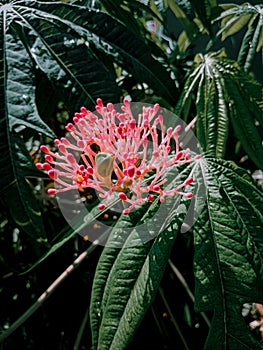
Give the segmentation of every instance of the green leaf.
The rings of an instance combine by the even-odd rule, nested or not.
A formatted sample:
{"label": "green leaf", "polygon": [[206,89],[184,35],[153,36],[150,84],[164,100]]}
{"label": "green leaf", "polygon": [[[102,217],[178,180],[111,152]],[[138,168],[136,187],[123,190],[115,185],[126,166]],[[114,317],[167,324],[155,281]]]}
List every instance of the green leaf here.
{"label": "green leaf", "polygon": [[212,33],[211,26],[211,20],[213,16],[212,16],[214,11],[217,6],[217,1],[215,0],[206,0],[201,2],[196,0],[191,0],[190,2],[192,3],[197,14],[200,19],[205,27],[209,30],[210,33]]}
{"label": "green leaf", "polygon": [[[90,62],[96,53],[95,48],[122,67],[134,76],[138,82],[147,84],[155,91],[157,95],[164,97],[170,104],[174,103],[174,94],[178,94],[175,84],[166,70],[158,61],[154,59],[150,47],[142,40],[120,22],[105,13],[70,4],[52,3],[47,4],[39,2],[35,2],[31,12],[23,13],[23,18],[36,33],[55,60],[59,63],[60,67],[63,65],[65,55],[61,50],[61,38],[68,37],[71,43],[71,35],[76,38],[83,40],[83,49],[85,47],[90,56]],[[71,73],[71,66],[65,60],[65,72],[74,79],[74,74]],[[84,56],[74,55],[75,62]],[[94,80],[95,74],[88,83],[98,84]],[[25,1],[28,7],[30,2]],[[96,73],[101,73],[97,68]],[[81,81],[81,75],[77,77]],[[107,83],[103,86],[107,89]],[[63,58],[60,63],[61,54]],[[56,26],[52,25],[55,21]],[[88,69],[87,64],[84,68]],[[151,47],[155,44],[151,43]],[[86,84],[88,84],[86,76]]]}
{"label": "green leaf", "polygon": [[[261,232],[263,221],[262,211],[263,207],[262,191],[246,171],[229,162],[214,158],[202,158],[189,164],[180,174],[175,176],[179,182],[191,173],[196,182],[195,198],[195,211],[197,215],[191,217],[195,222],[194,230],[195,250],[194,264],[196,283],[196,311],[214,310],[212,327],[207,340],[206,349],[213,347],[220,350],[233,349],[260,348],[259,344],[253,339],[241,314],[242,304],[248,302],[262,302],[263,273],[263,238]],[[109,247],[105,247],[97,267],[93,285],[90,313],[94,349],[125,349],[133,337],[146,311],[153,300],[161,279],[172,246],[183,222],[189,214],[187,202],[176,203],[179,199],[164,208],[166,212],[165,219],[159,226],[155,216],[157,209],[150,206],[143,216],[143,207],[138,218],[121,217],[109,238]],[[141,236],[144,231],[139,227],[144,222],[149,231],[158,230],[156,238],[143,244]],[[173,167],[170,171],[171,177],[175,170]],[[132,227],[138,221],[138,226]]]}
{"label": "green leaf", "polygon": [[263,155],[262,138],[256,126],[256,119],[262,126],[262,108],[260,107],[261,95],[261,85],[244,72],[235,62],[228,59],[220,52],[203,55],[198,54],[195,59],[195,65],[191,71],[187,79],[181,96],[175,109],[175,113],[183,116],[186,121],[189,117],[189,111],[191,111],[189,104],[195,105],[197,117],[196,125],[197,137],[203,150],[208,154],[220,158],[225,157],[230,121],[234,129],[235,133],[248,155],[259,168],[263,168]]}
{"label": "green leaf", "polygon": [[[41,244],[45,239],[44,226],[42,221],[41,214],[31,188],[25,177],[31,174],[38,174],[34,167],[27,151],[20,137],[15,133],[10,132],[8,99],[10,98],[10,90],[7,97],[8,85],[8,77],[10,66],[7,66],[7,57],[10,46],[8,41],[9,37],[7,34],[7,15],[6,11],[7,7],[1,8],[0,17],[1,26],[0,29],[0,39],[1,43],[0,48],[0,118],[1,129],[0,132],[0,144],[1,158],[0,162],[1,172],[0,184],[1,192],[1,200],[9,209],[17,225]],[[24,121],[20,115],[16,116],[17,121],[20,125],[24,123],[28,123],[34,128],[43,126],[36,115],[34,109],[29,108],[23,116]],[[21,85],[25,92],[29,97],[31,101],[31,83],[30,76],[21,81],[18,75],[17,83]],[[49,129],[45,129],[49,134]],[[19,64],[17,71],[19,73]],[[14,100],[18,101],[14,96]]]}
{"label": "green leaf", "polygon": [[262,43],[262,39],[260,39],[261,33],[263,29],[263,16],[261,16],[256,27],[251,41],[249,45],[249,49],[247,53],[247,57],[244,66],[245,70],[250,71],[248,70],[252,67],[254,59],[256,52],[258,52],[262,46],[263,42]]}
{"label": "green leaf", "polygon": [[244,66],[245,70],[249,71],[253,64],[254,59],[256,52],[259,52],[263,44],[262,34],[263,22],[262,10],[263,8],[262,4],[252,5],[249,3],[245,3],[240,5],[234,4],[224,5],[220,5],[223,10],[219,16],[214,21],[221,21],[221,29],[218,30],[217,35],[218,36],[222,34],[222,40],[225,40],[226,38],[235,34],[245,27],[247,27],[245,34],[242,41],[238,56],[238,62]]}
{"label": "green leaf", "polygon": [[[175,220],[170,222],[169,227],[160,233],[160,234],[154,242],[142,265],[140,267],[140,271],[130,295],[129,299],[126,305],[110,347],[111,350],[116,349],[124,349],[129,343],[131,341],[147,310],[153,301],[160,284],[170,253],[178,232],[179,232],[187,211],[186,207],[184,205],[176,209],[177,215]],[[122,264],[122,255],[120,258],[119,264]],[[136,259],[140,260],[140,256],[136,255]]]}
{"label": "green leaf", "polygon": [[[241,141],[242,145],[249,156],[252,160],[259,168],[263,168],[263,163],[262,159],[263,155],[262,138],[258,130],[255,125],[255,119],[262,123],[262,111],[258,108],[257,104],[246,98],[246,94],[247,88],[243,83],[240,85],[233,81],[226,81],[227,88],[229,92],[229,111],[234,131],[238,139]],[[241,99],[243,99],[242,107],[237,105]],[[256,115],[256,118],[252,118]]]}
{"label": "green leaf", "polygon": [[[170,250],[186,215],[187,208],[184,202],[180,206],[181,197],[167,201],[164,205],[158,204],[158,197],[149,207],[146,211],[142,208],[132,216],[119,219],[104,249],[96,269],[93,285],[91,301],[90,314],[93,344],[94,349],[124,349],[131,339],[152,301],[157,290],[168,259]],[[169,176],[173,179],[169,186],[173,187],[188,177],[192,167],[190,166],[175,176],[175,169],[171,170]],[[129,323],[129,329],[126,328]]]}
{"label": "green leaf", "polygon": [[[108,240],[106,247],[104,248],[97,266],[93,283],[90,307],[90,321],[92,333],[92,340],[93,348],[95,349],[103,347],[108,343],[110,343],[115,331],[116,325],[120,317],[120,314],[123,308],[123,300],[120,299],[120,294],[118,292],[117,294],[110,292],[108,279],[111,274],[111,282],[113,283],[112,277],[116,282],[119,275],[118,271],[116,276],[111,272],[113,265],[130,233],[130,228],[133,228],[134,224],[133,221],[126,217],[122,217],[115,226]],[[104,311],[106,302],[106,298],[108,302],[109,296],[111,300],[118,297],[118,303],[115,299],[115,308],[118,309],[113,319],[111,319],[111,309],[104,317]],[[148,248],[150,244],[144,245],[139,241],[140,256],[142,259],[144,248],[146,253]],[[131,247],[127,252],[134,253],[139,251],[135,251],[139,247]],[[107,329],[107,321],[114,324],[114,326]],[[103,318],[104,325],[102,326],[105,331],[101,330],[102,316]],[[125,286],[122,282],[121,286],[123,289],[128,286],[128,282]],[[125,276],[131,281],[131,276],[127,276],[127,270]],[[133,272],[133,267],[129,271],[129,275]],[[140,263],[136,259],[135,264]],[[107,287],[107,292],[105,293],[106,285]],[[126,288],[126,293],[128,298],[127,290]],[[102,338],[106,338],[101,340],[98,338]],[[121,300],[121,305],[119,305],[120,300]]]}
{"label": "green leaf", "polygon": [[255,30],[255,26],[253,25],[249,27],[244,36],[242,41],[240,49],[238,55],[237,61],[238,61],[240,65],[244,66],[244,65],[246,61],[247,52],[248,52],[253,35]]}
{"label": "green leaf", "polygon": [[252,14],[247,14],[240,17],[238,16],[229,16],[224,19],[226,20],[222,20],[222,26],[223,28],[221,29],[222,35],[222,39],[223,41],[228,37],[236,33],[244,27],[250,20],[252,16]]}
{"label": "green leaf", "polygon": [[[180,115],[182,115],[184,120],[187,121],[189,114],[190,110],[190,106],[193,102],[193,93],[195,90],[198,84],[200,85],[200,81],[203,80],[204,72],[204,67],[200,65],[198,65],[195,70],[191,71],[189,75],[187,80],[186,81],[182,92],[175,108],[175,114]],[[204,97],[200,94],[201,95],[197,96],[197,100],[201,103],[201,99]]]}
{"label": "green leaf", "polygon": [[34,70],[31,61],[25,48],[21,44],[21,42],[15,32],[11,34],[6,34],[6,56],[8,72],[7,87],[8,117],[10,130],[14,130],[21,126],[30,128],[51,138],[55,138],[55,134],[52,131],[41,119],[38,114],[35,102],[35,87]]}
{"label": "green leaf", "polygon": [[206,206],[194,228],[195,246],[195,254],[194,263],[196,283],[196,311],[214,310],[212,326],[210,330],[205,349],[215,348],[220,349],[260,349],[261,345],[252,337],[241,314],[242,305],[247,302],[262,302],[263,272],[263,240],[260,228],[263,222],[262,212],[263,206],[262,193],[246,172],[230,163],[222,160],[208,158],[200,161],[201,166],[206,184]]}
{"label": "green leaf", "polygon": [[[190,44],[194,41],[199,33],[200,33],[198,25],[194,21],[190,20],[180,6],[173,0],[167,0],[167,5],[174,14],[182,24],[183,25],[185,29],[185,33],[180,34],[182,35],[179,42],[180,46],[180,51],[183,52],[188,46]],[[185,41],[185,43],[183,43],[183,38]]]}
{"label": "green leaf", "polygon": [[[72,35],[64,24],[54,26],[52,22],[45,19],[38,18],[34,17],[28,19],[29,24],[34,32],[34,36],[28,39],[36,38],[31,50],[38,66],[54,83],[58,83],[66,97],[66,102],[67,109],[73,113],[83,105],[90,107],[94,105],[97,97],[102,98],[105,102],[114,101],[119,101],[120,97],[120,90],[117,85],[115,76],[97,55],[95,50],[90,49],[84,39],[77,35]],[[61,97],[65,99],[61,93]]]}

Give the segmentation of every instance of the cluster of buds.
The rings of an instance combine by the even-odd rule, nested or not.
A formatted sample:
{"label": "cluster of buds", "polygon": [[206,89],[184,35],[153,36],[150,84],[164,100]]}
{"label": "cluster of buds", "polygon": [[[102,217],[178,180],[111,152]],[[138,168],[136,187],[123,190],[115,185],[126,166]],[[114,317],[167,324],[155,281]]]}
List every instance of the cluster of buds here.
{"label": "cluster of buds", "polygon": [[52,195],[62,192],[75,189],[93,188],[99,193],[99,197],[103,199],[98,208],[103,210],[117,195],[121,201],[125,202],[123,214],[128,214],[137,205],[141,205],[146,202],[153,201],[158,194],[160,201],[164,202],[167,196],[181,195],[191,198],[193,194],[182,190],[193,181],[192,177],[187,178],[182,184],[172,189],[164,188],[167,180],[164,175],[168,168],[176,164],[181,164],[191,161],[191,156],[189,150],[180,150],[178,136],[181,126],[165,129],[163,116],[158,113],[159,107],[157,103],[153,107],[145,106],[135,120],[129,101],[124,99],[121,111],[117,112],[113,104],[109,103],[104,107],[102,100],[98,99],[95,113],[82,107],[80,113],[76,113],[72,123],[67,124],[68,136],[54,141],[57,146],[58,151],[54,152],[42,144],[41,149],[45,154],[46,163],[36,163],[37,167],[46,171],[51,179],[53,179],[56,185],[54,189],[49,189],[48,193]]}

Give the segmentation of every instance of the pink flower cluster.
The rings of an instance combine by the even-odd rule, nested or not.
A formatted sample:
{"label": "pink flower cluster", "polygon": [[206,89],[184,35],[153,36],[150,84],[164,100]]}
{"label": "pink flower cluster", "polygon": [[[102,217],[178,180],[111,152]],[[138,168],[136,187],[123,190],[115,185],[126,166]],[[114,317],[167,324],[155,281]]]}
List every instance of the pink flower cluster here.
{"label": "pink flower cluster", "polygon": [[[59,152],[54,152],[42,144],[41,149],[45,154],[46,163],[36,163],[37,168],[47,171],[50,178],[54,180],[58,188],[48,190],[49,195],[74,189],[94,188],[104,200],[98,207],[103,210],[115,197],[114,192],[125,204],[123,214],[128,214],[135,206],[154,200],[156,195],[160,195],[160,201],[164,202],[167,196],[181,195],[191,198],[193,193],[186,193],[181,190],[193,181],[192,177],[187,178],[182,184],[172,189],[165,189],[165,184],[167,180],[164,176],[166,170],[173,165],[189,162],[191,158],[189,150],[183,151],[179,149],[178,133],[182,126],[165,129],[162,114],[157,114],[160,106],[156,104],[152,107],[144,106],[140,115],[134,118],[129,101],[124,100],[121,112],[117,112],[113,104],[109,103],[104,107],[102,100],[98,98],[96,109],[94,113],[82,107],[80,113],[76,113],[73,119],[74,124],[70,123],[66,126],[69,136],[54,140]],[[172,150],[171,142],[173,138],[175,146]]]}

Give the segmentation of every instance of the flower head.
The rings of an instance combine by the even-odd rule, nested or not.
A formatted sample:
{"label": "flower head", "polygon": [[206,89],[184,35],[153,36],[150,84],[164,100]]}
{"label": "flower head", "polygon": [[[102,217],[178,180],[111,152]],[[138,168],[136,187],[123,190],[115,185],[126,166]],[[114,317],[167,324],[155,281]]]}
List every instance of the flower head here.
{"label": "flower head", "polygon": [[[143,107],[141,113],[135,118],[132,113],[130,103],[124,99],[121,112],[117,112],[113,104],[109,103],[104,107],[102,100],[98,98],[95,114],[82,106],[80,113],[76,113],[73,119],[74,124],[70,123],[65,127],[71,136],[55,140],[59,152],[53,152],[43,145],[41,149],[45,154],[46,163],[36,163],[37,167],[47,171],[50,178],[52,178],[59,187],[55,189],[48,189],[49,195],[74,189],[92,188],[96,190],[104,201],[98,207],[103,210],[112,200],[116,193],[121,201],[127,203],[122,213],[127,214],[136,206],[154,200],[156,195],[160,195],[160,201],[164,202],[166,196],[183,195],[190,198],[193,193],[186,193],[181,190],[193,181],[192,177],[187,178],[183,183],[175,188],[167,190],[164,185],[166,183],[165,172],[171,165],[189,162],[191,157],[189,150],[180,150],[178,136],[181,126],[165,129],[162,115],[157,113],[160,105],[156,104],[152,107]],[[175,144],[174,149],[171,143]]]}

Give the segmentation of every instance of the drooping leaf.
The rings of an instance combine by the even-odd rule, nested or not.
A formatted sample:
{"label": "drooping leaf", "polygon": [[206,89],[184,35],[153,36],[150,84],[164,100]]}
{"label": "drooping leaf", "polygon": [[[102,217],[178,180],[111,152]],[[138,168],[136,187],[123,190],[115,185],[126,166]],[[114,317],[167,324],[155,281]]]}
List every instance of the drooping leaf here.
{"label": "drooping leaf", "polygon": [[[131,340],[144,315],[151,303],[157,290],[167,262],[172,245],[187,213],[187,207],[185,203],[180,204],[181,198],[171,199],[163,205],[158,205],[158,197],[146,211],[142,209],[135,213],[135,217],[119,219],[100,258],[94,278],[90,312],[92,334],[94,349],[124,349]],[[188,167],[181,173],[169,172],[172,178],[171,187],[188,177],[192,167]]]}
{"label": "drooping leaf", "polygon": [[[107,325],[103,327],[106,328],[106,332],[102,333],[100,327],[104,311],[102,303],[103,303],[105,309],[105,303],[104,292],[108,279],[110,273],[114,263],[118,256],[130,232],[130,227],[132,228],[135,224],[125,216],[123,221],[118,221],[114,228],[102,253],[97,267],[92,289],[92,293],[90,307],[90,321],[92,333],[92,343],[95,350],[99,345],[99,337],[105,336],[109,343],[112,336],[112,332],[115,332],[115,327],[109,328],[107,330]],[[115,315],[116,317],[111,322],[118,322],[119,316]],[[148,248],[142,245],[140,241],[140,248]],[[110,298],[117,296],[113,293]],[[115,307],[119,308],[117,303]],[[107,297],[109,296],[107,292]]]}
{"label": "drooping leaf", "polygon": [[161,232],[154,242],[142,265],[135,284],[132,290],[124,311],[119,323],[110,348],[112,350],[118,348],[125,348],[133,338],[134,334],[141,322],[146,312],[153,301],[160,284],[172,247],[186,215],[187,209],[185,205],[182,205],[176,208],[176,217],[170,221],[168,228]]}
{"label": "drooping leaf", "polygon": [[[0,17],[1,24],[0,29],[0,100],[1,104],[0,111],[1,135],[0,139],[1,161],[0,159],[1,175],[0,181],[1,200],[6,207],[7,205],[18,227],[42,243],[45,239],[44,228],[40,212],[34,195],[25,176],[38,173],[33,166],[28,153],[19,135],[15,133],[11,133],[12,124],[9,119],[9,110],[10,106],[8,102],[15,104],[21,101],[23,109],[23,99],[22,94],[25,93],[31,104],[25,108],[25,113],[19,115],[19,109],[15,112],[16,107],[11,108],[14,117],[13,121],[16,120],[17,125],[22,125],[28,123],[30,127],[42,129],[43,125],[34,108],[32,100],[31,76],[26,77],[26,71],[24,79],[18,76],[17,81],[17,85],[21,84],[22,89],[21,94],[14,87],[16,82],[12,80],[14,91],[14,95],[11,95],[12,90],[8,90],[10,79],[9,70],[17,68],[17,73],[21,67],[18,63],[16,66],[12,63],[7,65],[7,59],[10,52],[10,38],[7,33],[8,27],[7,14],[8,6],[1,6]],[[46,126],[45,130],[50,136],[51,132]],[[22,54],[18,49],[17,55]],[[15,94],[16,90],[19,94]]]}
{"label": "drooping leaf", "polygon": [[222,39],[223,41],[228,37],[236,33],[247,25],[250,20],[251,20],[252,14],[246,14],[241,17],[237,15],[225,17],[222,21],[222,25],[224,29],[224,31],[222,31]]}
{"label": "drooping leaf", "polygon": [[233,349],[261,349],[261,346],[252,336],[241,313],[243,303],[256,302],[262,303],[263,299],[262,289],[263,285],[263,241],[261,229],[263,221],[262,212],[263,206],[262,193],[246,172],[230,163],[222,160],[212,159],[200,160],[200,163],[206,183],[206,205],[194,228],[195,246],[195,257],[194,261],[196,284],[196,302],[195,306],[198,311],[214,310],[212,326],[210,330],[205,349],[215,348],[220,350]]}
{"label": "drooping leaf", "polygon": [[[199,215],[194,217],[195,253],[196,299],[196,307],[198,311],[214,310],[213,324],[205,348],[232,349],[260,348],[259,344],[252,337],[241,314],[242,304],[246,302],[262,302],[263,273],[263,241],[261,230],[263,221],[262,212],[262,192],[247,172],[229,162],[212,158],[204,158],[187,165],[187,173],[191,172],[197,183],[195,209]],[[114,235],[110,236],[111,248],[105,247],[95,275],[91,305],[91,323],[94,349],[125,349],[131,340],[147,309],[152,302],[177,233],[185,218],[187,212],[186,203],[182,204],[166,208],[168,214],[152,243],[141,244],[141,236],[140,223],[145,222],[148,228],[157,228],[156,220],[150,221],[146,213],[142,216],[138,226],[131,229],[132,221],[120,218]],[[186,171],[181,174],[181,178],[186,175]]]}

